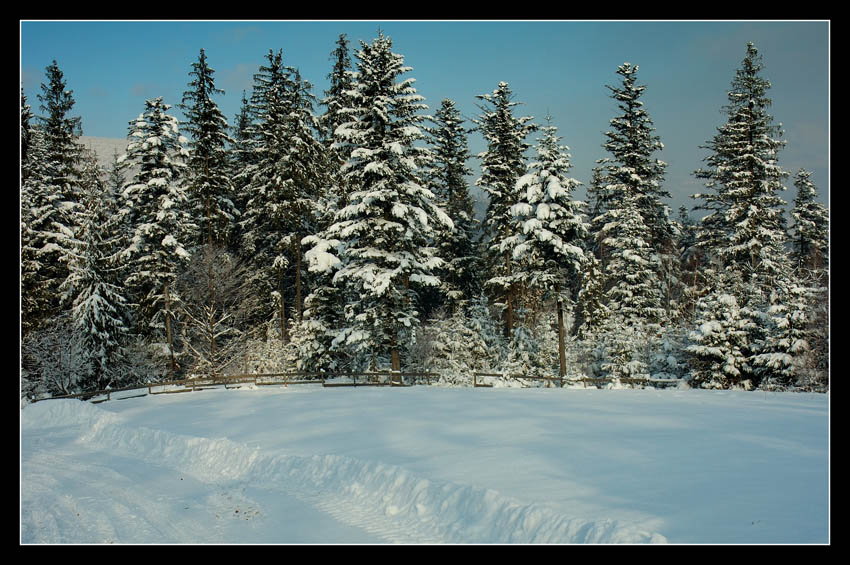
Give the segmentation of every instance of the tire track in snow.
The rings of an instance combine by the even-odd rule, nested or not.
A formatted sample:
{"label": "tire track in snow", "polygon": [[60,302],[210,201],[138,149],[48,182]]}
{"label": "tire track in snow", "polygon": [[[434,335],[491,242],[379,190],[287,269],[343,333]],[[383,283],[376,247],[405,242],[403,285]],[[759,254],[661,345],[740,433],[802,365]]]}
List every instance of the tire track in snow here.
{"label": "tire track in snow", "polygon": [[135,457],[178,470],[214,487],[232,488],[236,485],[249,483],[292,496],[346,524],[360,528],[391,543],[666,543],[666,537],[645,530],[639,525],[610,520],[589,521],[559,514],[542,505],[521,503],[491,490],[416,477],[403,468],[335,455],[319,455],[308,457],[262,454],[260,450],[227,440],[183,436],[156,429],[124,427],[118,416],[86,403],[72,400],[44,402],[27,407],[22,414],[22,426],[82,426],[80,440],[91,448],[104,449],[129,458]]}

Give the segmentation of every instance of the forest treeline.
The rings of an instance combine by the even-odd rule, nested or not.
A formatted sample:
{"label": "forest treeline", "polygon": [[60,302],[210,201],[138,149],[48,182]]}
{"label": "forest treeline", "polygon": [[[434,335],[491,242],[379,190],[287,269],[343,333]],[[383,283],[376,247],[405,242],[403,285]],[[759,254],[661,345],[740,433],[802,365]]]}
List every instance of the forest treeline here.
{"label": "forest treeline", "polygon": [[[663,148],[643,101],[637,65],[621,64],[609,95],[617,104],[584,202],[575,198],[569,151],[552,120],[523,116],[507,82],[477,97],[478,116],[466,123],[452,100],[444,99],[431,116],[392,40],[381,34],[353,50],[341,34],[330,56],[329,88],[319,100],[307,79],[270,49],[231,124],[219,110],[214,75],[203,49],[189,69],[180,122],[163,98],[152,98],[128,127],[128,148],[104,170],[80,143],[81,118],[73,116],[74,96],[56,62],[47,67],[36,117],[21,89],[21,379],[23,396],[64,394],[173,378],[261,371],[431,370],[447,383],[464,384],[476,370],[564,377],[667,377],[708,388],[827,390],[829,382],[828,214],[806,169],[794,174],[795,198],[788,222],[781,193],[791,176],[779,166],[782,130],[773,121],[761,56],[751,43],[733,76],[723,123],[703,148],[709,154],[695,176],[704,181],[705,192],[693,195],[699,221],[683,206],[674,217],[665,203],[665,164],[655,156]],[[474,131],[486,140],[476,184],[488,197],[483,219],[475,218],[467,137]]]}

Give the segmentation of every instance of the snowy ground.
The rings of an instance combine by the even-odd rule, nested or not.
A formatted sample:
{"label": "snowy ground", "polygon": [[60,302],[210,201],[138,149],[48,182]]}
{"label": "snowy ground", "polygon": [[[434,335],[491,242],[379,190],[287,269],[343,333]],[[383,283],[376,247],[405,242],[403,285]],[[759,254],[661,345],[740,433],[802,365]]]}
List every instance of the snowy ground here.
{"label": "snowy ground", "polygon": [[424,387],[323,389],[319,384],[156,395],[94,404],[72,400],[51,400],[25,406],[21,412],[21,542],[28,543],[711,543],[829,543],[829,395],[671,390],[489,389]]}

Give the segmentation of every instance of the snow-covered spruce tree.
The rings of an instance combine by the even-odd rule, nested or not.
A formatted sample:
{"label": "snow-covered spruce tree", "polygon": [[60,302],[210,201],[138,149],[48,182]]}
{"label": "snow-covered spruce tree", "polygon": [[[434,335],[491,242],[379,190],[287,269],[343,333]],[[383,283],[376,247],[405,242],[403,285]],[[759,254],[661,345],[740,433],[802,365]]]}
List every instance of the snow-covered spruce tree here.
{"label": "snow-covered spruce tree", "polygon": [[635,195],[625,195],[623,201],[603,215],[602,244],[607,251],[608,261],[605,267],[606,278],[609,282],[605,295],[609,315],[603,325],[612,345],[611,372],[619,376],[626,376],[644,372],[642,368],[647,363],[645,347],[641,339],[629,344],[630,339],[659,334],[665,319],[665,310],[662,306],[657,270],[657,256],[651,251],[651,232],[643,221]]}
{"label": "snow-covered spruce tree", "polygon": [[[241,215],[246,208],[248,197],[248,186],[250,182],[250,177],[247,172],[255,162],[255,155],[253,151],[253,129],[251,105],[247,97],[247,92],[243,90],[239,113],[234,118],[231,128],[229,150],[230,154],[229,165],[229,173],[233,186],[232,202]],[[234,233],[231,239],[230,251],[238,252],[242,239],[241,222],[237,221],[233,226]]]}
{"label": "snow-covered spruce tree", "polygon": [[735,272],[724,272],[720,277],[723,284],[716,287],[713,291],[699,299],[695,319],[695,328],[689,335],[690,344],[687,348],[691,384],[696,387],[707,388],[752,388],[752,340],[756,324],[753,320],[752,312],[742,307],[735,295],[726,290],[741,287],[740,276]]}
{"label": "snow-covered spruce tree", "polygon": [[28,146],[27,162],[23,163],[26,180],[22,187],[22,262],[26,263],[23,273],[22,292],[30,295],[22,299],[24,309],[22,313],[25,328],[35,327],[59,310],[59,287],[68,275],[68,260],[72,252],[76,215],[81,206],[79,202],[79,164],[81,147],[78,142],[81,131],[81,118],[69,116],[74,105],[73,92],[67,89],[63,74],[55,61],[46,68],[47,83],[41,83],[42,93],[38,95],[42,114],[37,119],[40,138],[38,150]]}
{"label": "snow-covered spruce tree", "polygon": [[456,384],[472,384],[473,380],[472,375],[477,372],[487,372],[490,366],[489,359],[491,352],[483,335],[474,317],[459,308],[454,314],[437,325],[437,332],[433,342],[431,362],[426,365],[425,369],[436,372],[440,375],[441,381]]}
{"label": "snow-covered spruce tree", "polygon": [[[643,251],[644,261],[654,255],[652,269],[656,274],[655,285],[667,288],[669,279],[674,276],[675,252],[667,208],[660,200],[671,196],[662,186],[666,163],[654,158],[653,154],[664,149],[641,99],[646,87],[636,84],[638,67],[627,62],[618,67],[617,74],[622,77],[622,86],[607,86],[621,113],[610,121],[611,130],[605,133],[606,140],[602,147],[611,155],[598,161],[599,168],[596,180],[601,215],[594,217],[594,229],[598,234],[615,217],[623,217],[623,208],[628,204],[638,212],[647,232],[642,238],[645,244]],[[611,283],[619,284],[619,275],[607,267],[610,251],[602,241],[598,253]],[[665,306],[669,301],[669,293],[664,293],[664,302],[658,305]]]}
{"label": "snow-covered spruce tree", "polygon": [[[698,234],[699,244],[709,255],[716,272],[735,272],[739,287],[724,287],[723,291],[733,294],[741,308],[754,312],[749,341],[751,355],[774,353],[781,348],[769,310],[778,304],[775,289],[787,287],[792,278],[790,262],[785,247],[787,240],[785,229],[784,202],[777,193],[785,188],[782,183],[788,175],[777,163],[777,153],[786,143],[779,139],[781,131],[767,111],[772,101],[766,96],[771,84],[761,76],[762,66],[761,58],[753,44],[749,43],[744,61],[737,71],[728,95],[729,104],[725,108],[729,118],[706,147],[712,153],[705,160],[708,166],[695,172],[697,177],[705,180],[709,192],[693,196],[704,201],[700,207],[709,212],[702,220]],[[763,364],[747,379],[754,387],[769,377]]]}
{"label": "snow-covered spruce tree", "polygon": [[313,214],[316,219],[316,232],[302,239],[302,248],[306,250],[304,254],[304,261],[310,274],[310,291],[304,301],[304,312],[297,330],[303,335],[298,344],[299,356],[297,367],[298,371],[317,372],[327,372],[343,368],[346,364],[341,349],[335,346],[334,341],[344,324],[345,287],[334,283],[334,277],[339,267],[340,241],[328,233],[335,224],[334,220],[339,210],[338,189],[344,181],[339,176],[338,166],[333,165],[329,183],[314,202]]}
{"label": "snow-covered spruce tree", "polygon": [[22,177],[27,176],[21,186],[21,248],[20,252],[21,280],[21,322],[23,335],[36,328],[45,320],[55,297],[55,289],[46,273],[51,257],[51,248],[48,242],[48,234],[52,232],[51,221],[54,209],[50,199],[50,187],[46,182],[43,165],[46,152],[46,147],[40,126],[36,126],[31,129],[29,146],[26,160],[22,162]]}
{"label": "snow-covered spruce tree", "polygon": [[[286,149],[285,126],[288,110],[286,103],[287,90],[291,88],[281,53],[270,50],[266,58],[268,63],[261,66],[255,75],[249,108],[251,123],[248,129],[250,140],[247,144],[249,155],[244,156],[248,167],[239,175],[245,179],[244,193],[245,205],[240,222],[242,236],[241,255],[250,266],[249,273],[250,294],[253,300],[248,324],[258,332],[255,337],[262,338],[266,333],[264,326],[269,319],[276,317],[280,323],[285,323],[286,315],[276,311],[271,293],[280,293],[283,287],[285,270],[289,267],[286,245],[281,242],[281,235],[288,232],[285,204],[277,188],[282,184],[277,167]],[[286,327],[280,326],[278,333],[283,341],[286,337]]]}
{"label": "snow-covered spruce tree", "polygon": [[472,300],[467,310],[467,324],[485,344],[487,355],[484,361],[484,368],[482,372],[492,372],[497,369],[501,371],[508,353],[507,344],[496,317],[492,315],[488,297],[483,291]]}
{"label": "snow-covered spruce tree", "polygon": [[515,311],[521,290],[514,274],[513,251],[502,243],[514,233],[515,221],[511,213],[512,206],[521,200],[522,194],[517,189],[517,181],[526,171],[524,153],[529,147],[526,137],[536,129],[531,117],[515,117],[512,110],[520,103],[513,101],[513,95],[507,83],[501,81],[492,94],[484,94],[476,97],[485,103],[479,107],[482,113],[475,123],[487,143],[487,149],[480,154],[482,173],[476,184],[488,194],[489,200],[484,227],[488,239],[487,258],[487,271],[489,275],[486,285],[490,288],[496,303],[502,304],[505,335],[509,337],[515,324]]}
{"label": "snow-covered spruce tree", "polygon": [[445,261],[445,265],[439,272],[442,282],[440,291],[451,313],[466,305],[481,292],[481,266],[479,248],[476,235],[478,223],[474,215],[473,203],[466,178],[471,172],[466,163],[469,157],[467,135],[460,113],[452,100],[444,99],[431,121],[434,125],[427,128],[428,138],[434,158],[428,168],[429,185],[439,204],[451,218],[454,228],[439,235],[438,254]]}
{"label": "snow-covered spruce tree", "polygon": [[795,275],[790,286],[791,299],[785,314],[787,320],[784,324],[789,339],[801,344],[804,339],[807,349],[800,347],[791,351],[794,355],[794,384],[809,390],[824,390],[828,387],[829,371],[829,215],[827,208],[817,202],[817,188],[810,180],[811,173],[801,168],[796,175],[794,183],[797,193],[791,215],[794,221],[790,235],[791,245],[791,261],[795,269]]}
{"label": "snow-covered spruce tree", "polygon": [[813,303],[818,289],[811,277],[807,281],[796,276],[793,280],[779,279],[779,285],[771,293],[769,306],[765,316],[769,325],[769,334],[752,358],[755,375],[761,387],[771,389],[785,389],[801,383],[811,382],[816,364],[812,362],[810,342],[817,339],[817,330],[811,325],[814,314]]}
{"label": "snow-covered spruce tree", "polygon": [[[506,374],[514,378],[529,377],[552,377],[551,370],[545,361],[545,352],[541,346],[540,332],[529,323],[530,314],[525,314],[519,309],[517,314],[524,314],[526,323],[515,327],[507,345],[507,355],[502,370]],[[517,381],[523,384],[530,381]]]}
{"label": "snow-covered spruce tree", "polygon": [[797,189],[797,193],[791,213],[794,223],[789,236],[792,248],[791,256],[794,268],[814,271],[820,276],[825,276],[828,271],[829,263],[829,213],[826,207],[816,201],[818,189],[810,179],[811,173],[801,168],[795,176],[794,185]]}
{"label": "snow-covered spruce tree", "polygon": [[340,34],[336,42],[336,46],[330,55],[333,65],[331,73],[327,77],[330,82],[328,90],[324,92],[324,97],[319,104],[325,107],[325,111],[319,118],[321,137],[329,147],[335,141],[334,133],[339,125],[349,121],[349,116],[345,114],[345,109],[351,107],[347,98],[352,87],[352,74],[349,47],[349,42],[345,34]]}
{"label": "snow-covered spruce tree", "polygon": [[578,289],[579,276],[587,260],[582,245],[588,234],[588,227],[582,215],[583,203],[572,199],[572,192],[581,182],[566,176],[571,166],[568,146],[562,146],[556,128],[547,116],[547,125],[541,128],[543,133],[536,147],[537,159],[528,165],[528,172],[517,181],[517,189],[525,194],[522,201],[512,207],[511,212],[516,220],[516,233],[505,240],[505,245],[513,250],[513,258],[525,265],[525,286],[538,291],[544,298],[553,297],[556,307],[558,337],[559,375],[563,378],[566,373],[565,341],[566,331],[564,318],[566,305],[571,304]]}
{"label": "snow-covered spruce tree", "polygon": [[622,77],[622,85],[617,87],[608,85],[612,99],[616,100],[621,113],[610,121],[611,129],[605,133],[606,140],[602,147],[611,155],[598,161],[600,202],[603,211],[615,206],[627,195],[634,196],[643,221],[649,227],[651,235],[650,243],[655,250],[669,244],[670,234],[667,209],[660,200],[671,196],[662,186],[666,165],[663,161],[653,158],[653,154],[663,149],[663,145],[654,131],[653,123],[641,99],[647,86],[636,84],[638,67],[627,62],[618,67],[617,74]]}
{"label": "snow-covered spruce tree", "polygon": [[21,86],[21,106],[20,110],[21,114],[20,149],[21,175],[21,184],[25,183],[28,175],[28,171],[25,165],[28,161],[27,156],[31,141],[31,134],[32,126],[31,121],[35,115],[32,112],[31,107],[27,102],[27,98]]}
{"label": "snow-covered spruce tree", "polygon": [[[579,289],[577,293],[576,302],[573,312],[573,325],[571,333],[575,335],[579,341],[587,339],[597,332],[604,320],[611,314],[605,302],[605,276],[600,262],[593,253],[585,253],[586,260],[580,276]],[[592,248],[593,242],[589,238],[585,243],[585,248]]]}
{"label": "snow-covered spruce tree", "polygon": [[[412,84],[414,79],[401,77],[411,68],[404,66],[403,56],[392,52],[392,40],[381,33],[370,45],[361,41],[361,48],[355,53],[358,63],[351,98],[350,121],[338,127],[336,147],[348,156],[340,172],[351,191],[346,205],[340,209],[320,242],[330,258],[336,253],[339,263],[333,283],[344,288],[350,301],[345,308],[345,326],[336,341],[355,355],[362,355],[374,366],[389,355],[393,371],[401,368],[400,355],[419,321],[417,288],[438,285],[440,280],[432,272],[442,264],[432,245],[439,224],[451,225],[451,220],[434,202],[434,195],[423,185],[420,169],[429,154],[414,143],[424,137],[418,125],[424,118],[416,113],[425,107]],[[339,241],[335,246],[325,245],[329,240]]]}
{"label": "snow-covered spruce tree", "polygon": [[137,171],[125,187],[122,195],[125,201],[125,208],[122,212],[134,229],[129,247],[122,253],[130,262],[130,273],[126,281],[134,295],[134,301],[138,304],[137,331],[142,335],[152,337],[164,332],[164,350],[168,356],[169,375],[173,376],[177,369],[176,334],[174,324],[179,308],[180,298],[175,289],[175,280],[190,258],[189,243],[197,237],[197,226],[192,222],[189,210],[189,199],[183,184],[185,164],[188,153],[184,147],[185,139],[179,132],[178,118],[168,115],[169,106],[160,97],[146,101],[144,112],[135,120],[130,122],[128,151],[121,160]]}
{"label": "snow-covered spruce tree", "polygon": [[75,241],[74,254],[70,264],[70,274],[61,287],[65,301],[70,304],[73,325],[82,342],[82,355],[88,358],[89,373],[79,383],[84,390],[100,390],[116,385],[123,363],[122,349],[130,336],[130,305],[124,289],[123,266],[119,255],[126,245],[118,213],[117,193],[111,192],[102,180],[102,173],[93,154],[84,156],[80,180],[83,193],[83,209],[78,224],[80,228]]}
{"label": "snow-covered spruce tree", "polygon": [[699,245],[697,236],[698,224],[689,214],[688,209],[684,205],[679,208],[679,217],[677,223],[677,251],[679,255],[680,288],[679,309],[679,318],[690,321],[695,313],[697,300],[704,293],[706,288],[710,288],[711,274],[705,250]]}
{"label": "snow-covered spruce tree", "polygon": [[215,71],[208,65],[205,53],[201,48],[198,61],[191,65],[189,89],[184,92],[181,107],[186,117],[184,129],[189,138],[186,183],[188,193],[195,211],[193,215],[198,220],[200,240],[209,245],[225,245],[232,235],[238,212],[233,201],[234,188],[230,177],[228,145],[233,142],[228,135],[227,121],[212,97],[225,92],[216,88],[213,76]]}
{"label": "snow-covered spruce tree", "polygon": [[283,182],[281,188],[288,203],[288,212],[292,218],[290,231],[287,235],[293,266],[290,275],[294,289],[294,309],[296,319],[300,322],[303,318],[303,300],[307,268],[304,256],[303,238],[316,233],[319,229],[326,204],[326,191],[331,182],[332,160],[326,147],[314,135],[319,126],[313,113],[315,99],[311,92],[312,84],[302,79],[297,69],[292,69],[293,88],[289,98],[290,113],[287,130],[289,143],[288,150],[280,166]]}
{"label": "snow-covered spruce tree", "polygon": [[[253,318],[256,327],[275,315],[281,324],[280,338],[285,341],[288,335],[287,320],[289,316],[288,305],[293,305],[296,318],[302,317],[302,277],[306,269],[301,242],[304,237],[315,232],[314,202],[328,181],[327,177],[328,161],[325,147],[314,136],[316,125],[312,112],[314,102],[309,83],[301,79],[297,70],[283,65],[281,52],[268,54],[268,62],[255,77],[255,88],[252,96],[253,130],[253,163],[248,166],[247,175],[250,180],[247,186],[248,198],[241,225],[243,234],[242,254],[254,267],[252,271],[252,292],[258,299]],[[272,311],[270,296],[276,291],[280,298],[277,312]]]}
{"label": "snow-covered spruce tree", "polygon": [[699,241],[721,268],[736,270],[745,282],[753,277],[764,294],[770,291],[776,278],[787,274],[781,272],[782,262],[776,254],[784,256],[785,229],[784,202],[777,193],[785,189],[782,183],[788,175],[777,163],[778,152],[786,143],[778,138],[782,135],[781,126],[773,125],[773,118],[766,112],[772,101],[766,96],[771,83],[761,76],[762,59],[754,45],[748,42],[746,56],[736,74],[728,94],[727,121],[706,147],[712,153],[705,159],[707,167],[696,171],[694,176],[704,180],[709,192],[693,195],[704,202],[699,207],[708,211],[700,226]]}

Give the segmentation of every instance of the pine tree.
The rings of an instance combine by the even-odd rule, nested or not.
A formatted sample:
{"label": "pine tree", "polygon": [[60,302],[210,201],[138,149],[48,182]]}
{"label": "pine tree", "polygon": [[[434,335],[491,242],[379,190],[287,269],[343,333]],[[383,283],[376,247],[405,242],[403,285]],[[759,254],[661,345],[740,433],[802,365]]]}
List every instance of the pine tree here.
{"label": "pine tree", "polygon": [[290,97],[290,117],[288,128],[289,149],[281,166],[284,181],[282,189],[289,205],[290,223],[291,227],[288,239],[293,259],[294,297],[295,315],[300,323],[302,319],[306,268],[302,238],[317,232],[324,212],[326,187],[331,184],[331,160],[326,148],[313,134],[319,128],[313,112],[315,100],[311,92],[312,86],[300,76],[296,68],[292,73],[294,87]]}
{"label": "pine tree", "polygon": [[[572,333],[580,340],[585,340],[597,332],[610,313],[605,301],[605,294],[606,282],[601,263],[592,253],[585,253],[586,261],[579,280],[579,285],[574,312],[574,323]],[[585,248],[591,247],[591,242],[585,242]]]}
{"label": "pine tree", "polygon": [[787,297],[775,290],[790,287],[793,278],[786,248],[784,202],[777,193],[785,188],[781,182],[789,175],[778,165],[777,156],[785,142],[778,139],[782,132],[767,112],[772,101],[766,96],[771,84],[761,76],[762,60],[753,44],[748,43],[746,57],[737,71],[728,95],[727,120],[707,146],[712,152],[705,160],[709,167],[694,172],[697,177],[705,180],[710,192],[693,196],[704,201],[700,208],[710,211],[702,220],[698,234],[699,245],[708,253],[716,273],[717,291],[732,294],[741,310],[749,312],[751,323],[747,326],[748,366],[751,372],[739,378],[752,386],[786,378],[787,363],[766,363],[764,359],[789,359],[793,343],[787,340],[777,322],[777,308],[784,309]]}
{"label": "pine tree", "polygon": [[[241,217],[246,209],[250,179],[246,172],[256,163],[253,148],[253,128],[251,106],[244,89],[239,112],[234,119],[230,139],[230,148],[231,158],[229,159],[230,175],[233,185],[233,202]],[[234,233],[231,239],[231,251],[237,252],[242,239],[241,218],[233,226]]]}
{"label": "pine tree", "polygon": [[682,205],[679,210],[677,249],[679,256],[679,271],[681,275],[681,281],[680,316],[689,320],[695,312],[697,300],[705,288],[709,287],[709,278],[705,268],[709,265],[705,250],[698,245],[697,232],[698,226],[696,221],[691,218],[686,207]]}
{"label": "pine tree", "polygon": [[829,214],[827,209],[816,201],[817,195],[817,188],[810,180],[811,172],[801,169],[796,173],[794,185],[798,190],[791,215],[794,220],[794,224],[789,238],[792,246],[792,263],[796,269],[807,269],[823,273],[828,272],[829,238]]}
{"label": "pine tree", "polygon": [[[610,121],[612,129],[605,134],[606,140],[603,146],[611,156],[599,160],[595,180],[595,194],[600,214],[593,219],[594,229],[599,235],[597,251],[608,281],[608,296],[631,326],[644,316],[647,322],[657,325],[663,314],[659,311],[666,302],[657,289],[670,279],[673,261],[673,242],[667,211],[660,198],[670,196],[662,187],[666,163],[653,158],[653,154],[663,148],[641,99],[646,87],[636,84],[638,66],[627,62],[618,67],[617,74],[623,77],[622,87],[607,86],[622,113]],[[639,297],[634,304],[629,304],[632,293]]]}
{"label": "pine tree", "polygon": [[508,238],[515,259],[526,262],[527,276],[525,285],[555,299],[558,331],[559,375],[563,378],[566,373],[565,341],[566,335],[564,322],[565,304],[571,302],[578,285],[578,279],[586,261],[582,245],[588,234],[588,228],[582,216],[583,203],[572,200],[573,190],[581,183],[567,175],[571,165],[567,147],[561,145],[556,128],[547,116],[547,125],[541,128],[543,133],[536,147],[537,159],[529,165],[528,172],[517,181],[517,189],[525,195],[522,202],[511,207],[517,222],[516,234]]}
{"label": "pine tree", "polygon": [[487,371],[489,367],[489,359],[491,352],[481,332],[476,326],[475,316],[470,316],[462,309],[458,309],[451,315],[440,313],[431,320],[417,336],[417,343],[422,342],[426,349],[419,370],[432,372],[438,374],[441,383],[456,385],[473,385],[473,373]]}
{"label": "pine tree", "polygon": [[710,192],[693,195],[704,202],[700,207],[710,212],[702,220],[699,238],[701,246],[708,251],[721,269],[732,269],[740,273],[744,282],[754,277],[763,293],[769,292],[776,277],[782,276],[780,256],[784,256],[785,229],[784,202],[777,194],[784,189],[782,182],[789,175],[778,165],[777,154],[786,143],[778,138],[782,132],[767,112],[772,101],[766,96],[771,83],[760,75],[764,64],[753,43],[748,43],[746,57],[737,71],[728,95],[729,104],[724,108],[729,118],[706,147],[712,152],[705,160],[708,166],[695,172],[697,178],[705,179]]}
{"label": "pine tree", "polygon": [[623,201],[603,215],[602,243],[608,251],[608,261],[604,269],[606,282],[605,301],[608,315],[603,324],[609,357],[603,368],[615,376],[631,376],[644,373],[648,361],[644,347],[646,338],[659,334],[664,322],[665,311],[662,307],[657,272],[657,260],[650,247],[651,234],[649,228],[643,223],[635,195],[627,195]]}
{"label": "pine tree", "polygon": [[61,287],[67,303],[71,304],[73,325],[81,340],[83,353],[92,372],[81,382],[82,389],[99,390],[115,385],[123,361],[122,350],[130,334],[129,320],[130,306],[124,291],[122,265],[119,255],[122,250],[123,236],[118,216],[116,195],[105,186],[95,156],[91,154],[85,157],[81,174],[81,185],[84,191],[79,233],[75,240],[74,255],[70,265],[70,274]]}
{"label": "pine tree", "polygon": [[231,237],[238,213],[232,198],[234,189],[229,173],[227,147],[232,142],[227,133],[228,126],[226,120],[212,97],[225,92],[215,87],[213,76],[215,71],[208,65],[205,53],[201,48],[198,61],[192,64],[190,89],[184,92],[181,107],[186,115],[185,130],[190,137],[186,187],[196,210],[195,215],[198,219],[200,237],[208,245],[221,245],[227,243]]}
{"label": "pine tree", "polygon": [[755,333],[756,323],[753,319],[752,312],[742,306],[736,296],[725,290],[740,287],[737,273],[724,273],[721,277],[724,284],[698,300],[695,327],[689,337],[691,344],[687,347],[692,385],[704,388],[713,388],[752,387],[752,337]]}
{"label": "pine tree", "polygon": [[43,115],[38,117],[38,149],[30,142],[27,148],[27,161],[22,164],[25,181],[22,187],[22,248],[23,278],[24,328],[36,326],[59,310],[59,287],[68,275],[68,263],[72,253],[76,227],[74,222],[81,207],[78,170],[81,147],[77,142],[81,131],[81,118],[69,116],[74,105],[73,92],[67,89],[63,74],[55,61],[46,68],[47,83],[41,85],[42,93],[38,95]]}
{"label": "pine tree", "polygon": [[180,300],[173,284],[190,257],[189,243],[197,237],[197,227],[191,220],[188,197],[183,183],[186,158],[189,154],[184,147],[185,139],[180,135],[177,117],[166,114],[170,107],[161,97],[146,101],[145,110],[136,120],[130,122],[129,135],[130,142],[122,161],[137,171],[133,179],[126,184],[122,195],[127,205],[122,212],[134,230],[129,247],[122,253],[131,261],[132,268],[127,283],[134,293],[140,308],[138,318],[142,335],[149,335],[157,328],[164,329],[169,356],[169,371],[173,374],[177,369],[174,324]]}
{"label": "pine tree", "polygon": [[[253,132],[253,162],[246,171],[250,180],[247,186],[248,197],[241,225],[243,232],[243,254],[254,266],[252,280],[255,296],[259,297],[254,318],[257,324],[274,316],[279,320],[281,340],[288,339],[287,320],[289,316],[286,305],[294,303],[296,318],[302,315],[302,276],[305,270],[301,240],[316,230],[312,212],[314,200],[326,182],[327,162],[324,146],[313,136],[316,126],[312,113],[314,101],[308,82],[302,80],[297,70],[283,65],[282,53],[269,51],[268,62],[255,77],[255,88],[252,96]],[[274,291],[279,300],[277,309],[272,311],[270,299]]]}
{"label": "pine tree", "polygon": [[345,109],[350,106],[347,98],[352,87],[352,75],[349,51],[349,42],[345,34],[340,34],[337,40],[335,49],[330,53],[330,59],[334,62],[331,73],[327,77],[330,82],[329,89],[324,92],[325,96],[320,103],[326,108],[319,120],[322,139],[329,145],[333,143],[335,130],[340,125],[348,121],[349,117],[345,115]]}
{"label": "pine tree", "polygon": [[[332,258],[335,249],[340,264],[333,281],[344,288],[353,301],[345,305],[346,327],[337,340],[356,354],[370,356],[372,365],[389,354],[393,370],[400,370],[400,355],[411,331],[419,324],[417,287],[439,285],[439,279],[432,272],[442,264],[431,245],[438,224],[452,225],[450,219],[435,205],[433,194],[423,186],[420,169],[427,157],[427,151],[415,144],[424,136],[417,125],[424,119],[417,112],[425,107],[412,85],[413,79],[401,77],[408,70],[401,55],[393,53],[391,39],[380,34],[371,44],[363,43],[355,55],[359,65],[351,98],[350,121],[338,127],[336,145],[348,158],[340,171],[351,190],[347,204],[337,212],[334,223],[325,233],[321,243]],[[339,241],[337,246],[326,245],[329,240]]]}
{"label": "pine tree", "polygon": [[36,126],[30,130],[27,157],[22,164],[22,174],[21,197],[21,322],[23,335],[40,326],[43,320],[47,319],[55,296],[57,283],[47,276],[54,254],[50,242],[52,230],[52,218],[55,209],[50,198],[52,188],[47,182],[44,165],[47,150],[43,135],[40,127]]}
{"label": "pine tree", "polygon": [[458,306],[464,306],[481,292],[480,271],[481,267],[476,235],[478,223],[474,216],[473,203],[466,178],[471,172],[466,163],[469,157],[467,137],[460,114],[452,100],[444,99],[431,122],[435,125],[426,129],[434,158],[428,169],[429,182],[438,204],[446,211],[455,228],[440,235],[437,254],[447,263],[439,273],[443,283],[441,291],[450,310],[455,311]]}
{"label": "pine tree", "polygon": [[627,62],[618,67],[617,74],[622,76],[622,87],[607,86],[622,113],[610,121],[611,129],[605,133],[606,142],[602,145],[611,156],[599,160],[600,204],[606,210],[618,205],[627,196],[633,197],[645,224],[649,227],[651,234],[650,244],[653,249],[659,249],[669,241],[670,237],[666,208],[661,202],[661,198],[669,198],[670,194],[662,187],[666,163],[652,157],[654,153],[663,149],[660,138],[653,133],[655,129],[641,99],[646,87],[636,84],[638,67]]}
{"label": "pine tree", "polygon": [[771,292],[770,303],[767,313],[770,333],[768,337],[753,357],[754,372],[761,387],[785,389],[806,380],[806,370],[810,364],[811,341],[818,339],[811,323],[813,316],[813,304],[817,291],[817,287],[808,285],[800,278],[790,280],[782,279],[777,287]]}
{"label": "pine tree", "polygon": [[[824,390],[828,386],[829,376],[830,319],[829,266],[829,211],[816,201],[817,189],[810,179],[811,172],[800,169],[795,178],[797,193],[791,213],[794,222],[790,236],[791,246],[791,261],[795,268],[795,278],[796,288],[804,288],[807,301],[805,312],[807,326],[804,331],[808,350],[799,361],[796,376],[799,385],[812,390]],[[793,295],[798,298],[802,294],[798,291]]]}
{"label": "pine tree", "polygon": [[32,125],[30,123],[34,116],[23,90],[21,86],[21,128],[20,149],[21,173],[21,184],[25,183],[28,175],[28,170],[26,166],[28,162],[27,156],[31,141],[31,131]]}
{"label": "pine tree", "polygon": [[487,150],[479,155],[482,160],[482,175],[475,183],[490,196],[484,226],[489,246],[487,252],[489,279],[486,283],[492,290],[498,303],[503,304],[505,336],[510,336],[513,330],[516,304],[521,289],[514,277],[512,251],[506,244],[506,240],[513,234],[514,222],[510,209],[523,197],[516,190],[517,181],[525,172],[524,152],[530,147],[525,138],[536,129],[531,117],[515,117],[512,109],[520,103],[512,101],[513,95],[507,83],[501,81],[494,93],[476,96],[486,104],[480,107],[482,113],[476,123],[487,144]]}

